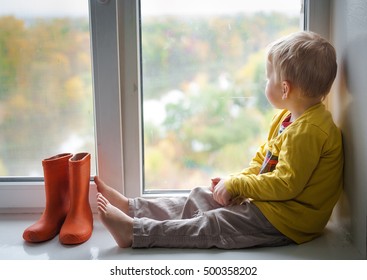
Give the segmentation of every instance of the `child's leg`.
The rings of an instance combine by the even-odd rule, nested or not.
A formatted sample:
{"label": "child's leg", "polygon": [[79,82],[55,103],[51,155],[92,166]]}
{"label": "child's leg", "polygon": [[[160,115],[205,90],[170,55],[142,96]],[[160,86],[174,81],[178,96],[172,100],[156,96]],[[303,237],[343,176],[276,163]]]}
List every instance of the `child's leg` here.
{"label": "child's leg", "polygon": [[273,227],[256,207],[256,206],[250,203],[215,209],[211,211],[205,212],[198,216],[190,219],[159,221],[145,218],[138,219],[134,219],[134,229],[132,247],[136,248],[141,247],[164,247],[197,248],[207,248],[216,247],[224,249],[246,248],[257,246],[278,246],[291,244],[293,242]]}
{"label": "child's leg", "polygon": [[196,216],[204,212],[221,207],[218,203],[213,200],[212,193],[206,188],[197,187],[193,189],[187,197],[182,197],[160,198],[149,200],[142,198],[137,198],[132,201],[134,217],[140,218],[144,217],[161,221],[165,220],[182,219],[188,219]]}
{"label": "child's leg", "polygon": [[[185,221],[194,220],[197,218],[190,219],[195,216],[200,216],[203,212],[220,207],[212,198],[211,192],[204,188],[195,188],[190,194],[188,198],[157,199],[153,200],[140,199],[129,200],[135,204],[135,209],[137,216],[153,216],[161,218],[176,218],[176,221]],[[114,238],[117,244],[121,247],[130,247],[132,243],[134,220],[118,208],[112,205],[107,198],[103,196],[102,191],[113,199],[119,198],[115,202],[119,203],[121,195],[115,193],[116,191],[102,183],[97,177],[96,182],[101,192],[97,194],[98,212],[103,223]],[[179,236],[181,233],[179,230],[178,232]]]}
{"label": "child's leg", "polygon": [[105,183],[97,176],[95,176],[94,178],[95,184],[96,182],[98,192],[102,194],[104,197],[108,199],[110,203],[122,211],[126,214],[129,214],[129,205],[128,198],[127,198],[117,191]]}
{"label": "child's leg", "polygon": [[204,212],[221,206],[215,202],[212,197],[212,193],[206,188],[196,188],[192,190],[188,197],[173,197],[167,198],[147,199],[141,198],[129,199],[105,183],[97,176],[95,176],[94,180],[97,186],[98,192],[102,194],[111,204],[131,217],[145,217],[160,220],[174,219],[191,218],[199,212]]}
{"label": "child's leg", "polygon": [[98,203],[98,211],[102,221],[120,247],[159,247],[204,248],[216,247],[225,249],[244,248],[256,246],[278,246],[291,244],[293,242],[273,227],[262,214],[253,204],[249,203],[222,208],[218,208],[207,212],[204,212],[193,218],[159,221],[147,218],[140,218],[133,219],[117,208],[110,204],[106,198],[99,194],[97,199]]}
{"label": "child's leg", "polygon": [[165,220],[182,219],[186,219],[194,217],[203,212],[205,212],[222,206],[213,200],[212,193],[206,188],[198,188],[194,188],[187,197],[177,197],[163,198],[151,199],[137,198],[130,200],[130,210],[133,217],[141,218],[145,217],[161,221]]}
{"label": "child's leg", "polygon": [[130,247],[132,243],[133,227],[133,219],[127,215],[122,211],[109,203],[109,202],[100,192],[97,196],[98,212],[103,223],[109,231],[115,240],[119,247],[125,248]]}

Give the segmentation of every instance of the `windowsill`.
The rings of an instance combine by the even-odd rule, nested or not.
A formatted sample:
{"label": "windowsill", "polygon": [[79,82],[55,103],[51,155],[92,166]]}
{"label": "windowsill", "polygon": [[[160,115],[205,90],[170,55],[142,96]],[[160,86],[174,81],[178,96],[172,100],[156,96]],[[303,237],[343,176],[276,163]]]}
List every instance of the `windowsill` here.
{"label": "windowsill", "polygon": [[300,245],[293,245],[284,247],[266,248],[255,248],[239,250],[227,250],[211,249],[207,250],[199,249],[164,249],[160,248],[148,249],[122,249],[117,247],[114,241],[108,232],[96,217],[94,221],[94,230],[91,238],[85,243],[75,246],[65,246],[60,244],[57,237],[50,241],[39,244],[30,244],[23,241],[22,236],[24,229],[33,223],[39,218],[39,214],[0,214],[0,260],[26,260],[30,259],[39,260],[47,260],[51,259],[62,260],[78,259],[79,260],[102,259],[112,260],[116,259],[121,260],[126,259],[130,260],[169,259],[191,260],[196,259],[224,259],[279,260],[319,260],[323,259],[332,260],[349,260],[362,259],[361,255],[352,245],[336,226],[331,223],[328,224],[324,234],[319,238],[313,241]]}

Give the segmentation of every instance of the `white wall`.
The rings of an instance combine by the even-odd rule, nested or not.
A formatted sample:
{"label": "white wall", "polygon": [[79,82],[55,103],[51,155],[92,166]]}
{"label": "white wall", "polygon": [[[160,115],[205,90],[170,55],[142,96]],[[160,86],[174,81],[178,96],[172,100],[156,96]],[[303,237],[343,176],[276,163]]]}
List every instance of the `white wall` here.
{"label": "white wall", "polygon": [[345,160],[344,195],[334,213],[340,225],[349,230],[353,243],[366,259],[367,253],[366,213],[367,195],[367,0],[330,0],[330,38],[336,48],[338,57],[338,75],[333,90],[331,101],[333,115],[342,130],[344,139]]}

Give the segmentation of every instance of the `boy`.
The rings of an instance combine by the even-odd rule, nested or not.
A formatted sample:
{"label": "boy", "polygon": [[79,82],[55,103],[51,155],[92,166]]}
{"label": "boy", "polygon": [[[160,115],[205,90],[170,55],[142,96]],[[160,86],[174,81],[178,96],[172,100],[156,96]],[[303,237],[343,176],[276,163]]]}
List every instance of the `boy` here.
{"label": "boy", "polygon": [[281,111],[273,119],[266,142],[261,146],[247,168],[226,178],[214,178],[210,188],[194,188],[188,197],[147,200],[142,198],[129,199],[108,186],[96,176],[95,180],[99,192],[97,196],[98,210],[101,219],[120,247],[183,247],[206,248],[215,247],[227,249],[260,246],[279,246],[310,241],[321,234],[342,191],[342,176],[343,158],[341,134],[322,102],[329,92],[336,75],[337,68],[335,51],[331,44],[315,33],[302,31],[292,34],[277,41],[270,46],[267,59],[267,83],[265,93],[270,103]]}

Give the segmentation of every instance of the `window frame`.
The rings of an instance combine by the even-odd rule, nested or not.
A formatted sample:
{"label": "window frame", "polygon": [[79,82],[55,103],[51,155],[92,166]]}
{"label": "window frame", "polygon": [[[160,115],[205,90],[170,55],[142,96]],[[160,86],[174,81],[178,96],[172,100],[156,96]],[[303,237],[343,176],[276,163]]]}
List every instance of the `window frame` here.
{"label": "window frame", "polygon": [[[110,185],[128,197],[135,197],[142,196],[149,197],[156,196],[156,194],[143,194],[143,172],[141,108],[141,86],[140,51],[139,0],[89,0],[91,37],[93,82],[95,115],[96,149],[97,174]],[[43,181],[33,178],[18,180],[14,178],[10,180],[0,180],[0,213],[18,212],[25,213],[39,212],[45,205]],[[331,5],[329,0],[302,0],[303,4],[305,30],[311,30],[319,33],[328,38],[329,34],[329,17]],[[92,208],[96,207],[95,201],[96,185],[91,181],[90,199]],[[165,193],[159,195],[175,195],[173,194]]]}

